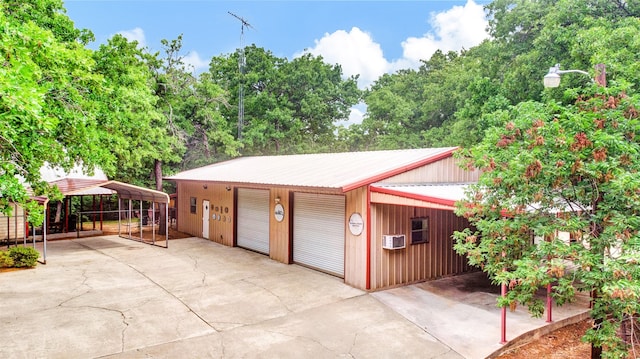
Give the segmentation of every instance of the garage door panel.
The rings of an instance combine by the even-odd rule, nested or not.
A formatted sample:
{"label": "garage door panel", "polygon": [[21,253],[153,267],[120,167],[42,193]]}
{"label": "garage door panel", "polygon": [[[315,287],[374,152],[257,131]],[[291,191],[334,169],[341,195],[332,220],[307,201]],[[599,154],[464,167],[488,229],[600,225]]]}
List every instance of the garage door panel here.
{"label": "garage door panel", "polygon": [[253,250],[265,254],[269,254],[269,191],[253,189],[239,188],[238,191],[237,238],[237,245],[241,247]]}
{"label": "garage door panel", "polygon": [[344,264],[345,196],[298,193],[294,193],[294,231],[293,256],[294,262],[321,270],[342,277],[344,276]]}

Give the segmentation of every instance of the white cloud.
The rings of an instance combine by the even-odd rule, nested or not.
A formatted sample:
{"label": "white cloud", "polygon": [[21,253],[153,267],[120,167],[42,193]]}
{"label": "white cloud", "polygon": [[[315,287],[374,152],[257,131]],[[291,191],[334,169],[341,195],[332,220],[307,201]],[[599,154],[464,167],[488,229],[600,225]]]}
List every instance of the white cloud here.
{"label": "white cloud", "polygon": [[[320,40],[315,40],[315,46],[305,51],[317,56],[321,55],[327,63],[337,63],[342,66],[343,74],[347,76],[360,74],[358,84],[360,88],[366,88],[383,74],[409,68],[419,68],[421,60],[428,60],[436,50],[447,51],[473,47],[489,37],[486,32],[487,22],[483,7],[472,0],[468,0],[464,6],[455,6],[444,12],[430,14],[431,32],[426,33],[419,37],[410,37],[400,43],[403,49],[403,57],[399,59],[386,59],[380,45],[374,41],[373,37],[367,32],[355,27],[348,32],[344,30],[338,30],[330,34],[326,33]],[[294,57],[302,55],[296,53]]]}
{"label": "white cloud", "polygon": [[192,68],[196,72],[200,72],[208,68],[209,64],[209,60],[201,58],[199,54],[194,50],[183,57],[183,62]]}
{"label": "white cloud", "polygon": [[452,51],[457,51],[463,48],[469,48],[479,44],[488,37],[486,30],[487,22],[483,7],[477,4],[472,0],[468,0],[465,6],[455,6],[447,11],[439,13],[432,13],[429,22],[434,32],[427,33],[420,37],[410,37],[402,42],[403,52],[403,59],[415,65],[413,66],[419,66],[420,60],[429,59],[434,52],[439,49],[445,52]]}
{"label": "white cloud", "polygon": [[359,86],[363,88],[367,86],[381,75],[387,71],[388,64],[384,58],[382,50],[379,44],[375,43],[370,35],[354,26],[349,32],[342,30],[335,31],[331,34],[326,33],[324,37],[319,40],[315,40],[315,47],[306,51],[316,56],[321,55],[325,62],[332,64],[337,63],[341,65],[343,73],[345,76],[360,75],[358,81]]}
{"label": "white cloud", "polygon": [[124,30],[117,33],[121,35],[130,41],[137,41],[139,45],[140,48],[144,48],[146,46],[146,42],[145,35],[143,29],[137,27],[131,30]]}
{"label": "white cloud", "polygon": [[[445,52],[467,49],[479,44],[490,35],[485,31],[488,24],[482,5],[478,5],[472,0],[468,0],[464,6],[455,6],[444,12],[430,14],[431,32],[426,33],[419,37],[410,37],[402,41],[403,55],[401,59],[386,59],[380,46],[369,33],[354,26],[349,32],[342,30],[338,30],[330,34],[326,33],[320,40],[315,40],[315,47],[303,52],[322,56],[325,62],[332,64],[336,63],[341,64],[344,76],[359,75],[358,85],[361,89],[367,87],[385,73],[389,73],[402,69],[417,69],[421,64],[420,60],[427,60],[439,49]],[[361,123],[363,116],[366,112],[366,108],[361,108],[357,105],[352,110],[349,120],[339,123],[346,126],[353,123]],[[294,54],[295,58],[302,54]]]}

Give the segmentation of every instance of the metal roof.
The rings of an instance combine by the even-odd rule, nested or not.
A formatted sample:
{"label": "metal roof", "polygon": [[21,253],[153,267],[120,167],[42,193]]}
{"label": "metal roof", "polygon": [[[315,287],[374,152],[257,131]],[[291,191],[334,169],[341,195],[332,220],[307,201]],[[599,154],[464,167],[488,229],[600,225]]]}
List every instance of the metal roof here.
{"label": "metal roof", "polygon": [[169,195],[163,192],[115,181],[90,179],[70,178],[64,178],[49,183],[58,186],[63,195],[68,196],[91,195],[106,195],[118,193],[119,197],[125,199],[141,200],[146,201],[162,203],[169,203]]}
{"label": "metal roof", "polygon": [[125,199],[140,200],[161,203],[169,203],[169,195],[163,192],[142,187],[132,185],[116,181],[110,181],[100,186],[106,188],[116,191],[119,197]]}
{"label": "metal roof", "polygon": [[450,206],[454,206],[456,202],[465,198],[465,192],[469,184],[465,183],[439,183],[437,184],[403,184],[399,185],[385,184],[375,184],[371,186],[372,192],[384,193],[400,197],[408,198]]}
{"label": "metal roof", "polygon": [[219,182],[306,187],[332,188],[339,189],[345,192],[361,186],[377,182],[392,176],[436,161],[450,156],[458,147],[447,147],[445,148],[432,148],[401,150],[356,152],[292,155],[243,157],[182,172],[165,178],[169,180],[215,181]]}
{"label": "metal roof", "polygon": [[100,185],[108,182],[108,180],[83,178],[62,178],[48,183],[51,185],[57,186],[61,193],[66,196],[95,195],[109,195],[114,193],[114,191],[100,187]]}

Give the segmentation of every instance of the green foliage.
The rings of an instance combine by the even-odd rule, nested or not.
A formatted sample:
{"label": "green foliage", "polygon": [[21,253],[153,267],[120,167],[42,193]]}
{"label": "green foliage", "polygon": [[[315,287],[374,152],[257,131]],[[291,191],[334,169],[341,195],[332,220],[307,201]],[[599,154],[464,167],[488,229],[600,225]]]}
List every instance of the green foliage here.
{"label": "green foliage", "polygon": [[6,267],[4,268],[13,267],[14,265],[14,261],[8,251],[0,251],[0,267]]}
{"label": "green foliage", "polygon": [[84,48],[80,41],[91,37],[87,33],[73,28],[73,23],[64,15],[61,2],[52,0],[28,1],[0,1],[0,52],[3,58],[3,65],[0,71],[0,191],[0,211],[6,214],[11,203],[17,203],[29,210],[31,221],[37,226],[42,219],[41,210],[29,199],[29,194],[22,184],[22,179],[30,184],[34,194],[48,196],[54,200],[60,195],[41,180],[39,170],[46,163],[68,169],[80,162],[89,169],[98,163],[109,163],[110,155],[108,150],[100,147],[94,139],[96,126],[91,109],[92,103],[87,94],[88,89],[99,88],[99,78],[91,73],[90,51]]}
{"label": "green foliage", "polygon": [[164,155],[156,159],[165,164],[168,172],[183,170],[227,159],[238,155],[240,144],[233,136],[233,128],[225,120],[221,109],[228,108],[228,93],[211,79],[209,73],[203,73],[197,78],[183,61],[181,53],[182,45],[182,35],[172,41],[162,40],[163,54],[156,54],[147,61],[154,75],[153,84],[158,101],[158,108],[163,116],[163,121],[157,123],[167,131],[166,140],[170,141],[165,147]]}
{"label": "green foliage", "polygon": [[563,69],[591,70],[597,63],[607,64],[607,76],[610,82],[637,84],[640,80],[640,45],[637,34],[640,30],[640,3],[636,1],[580,0],[548,0],[540,1],[518,0],[494,0],[486,6],[492,39],[472,48],[456,53],[437,52],[416,71],[403,70],[380,78],[365,95],[368,111],[362,124],[348,132],[357,138],[349,142],[360,143],[368,148],[395,148],[437,146],[471,146],[482,140],[486,130],[493,126],[491,119],[485,116],[490,113],[524,101],[550,99],[569,104],[572,98],[563,96],[566,89],[589,86],[590,78],[580,75],[563,75],[561,88],[544,92],[541,79],[549,68],[558,62]]}
{"label": "green foliage", "polygon": [[[591,316],[598,323],[585,338],[595,345],[604,347],[606,357],[620,357],[628,348],[615,334],[621,323],[640,312],[640,179],[637,175],[640,165],[637,158],[640,153],[640,95],[628,94],[626,90],[594,87],[577,97],[573,105],[550,103],[525,102],[494,114],[494,123],[501,126],[489,129],[481,143],[471,149],[459,152],[467,166],[480,169],[482,174],[478,184],[472,187],[465,200],[458,203],[456,213],[467,218],[473,228],[455,234],[455,250],[469,258],[470,263],[481,267],[495,283],[508,284],[509,292],[499,305],[518,303],[526,304],[533,316],[540,316],[544,309],[541,301],[534,296],[537,290],[551,284],[555,301],[560,304],[572,301],[577,292],[596,293]],[[572,237],[572,242],[561,239],[560,233]]]}
{"label": "green foliage", "polygon": [[[321,58],[307,54],[289,61],[284,58],[275,57],[272,53],[256,46],[248,46],[244,50],[246,61],[245,72],[242,76],[238,70],[238,52],[227,56],[213,57],[209,71],[211,81],[223,88],[230,96],[229,106],[220,107],[221,117],[227,120],[227,129],[234,129],[236,138],[242,137],[242,152],[248,155],[297,153],[330,151],[334,149],[336,128],[335,122],[348,119],[351,107],[360,101],[360,92],[357,88],[355,76],[343,80],[341,66],[325,64]],[[241,83],[244,94],[244,124],[241,137],[237,135],[238,105],[239,92]]]}
{"label": "green foliage", "polygon": [[36,266],[39,256],[39,252],[35,249],[31,247],[11,247],[8,251],[8,256],[12,259],[13,263],[13,267],[19,268],[28,267],[32,267]]}

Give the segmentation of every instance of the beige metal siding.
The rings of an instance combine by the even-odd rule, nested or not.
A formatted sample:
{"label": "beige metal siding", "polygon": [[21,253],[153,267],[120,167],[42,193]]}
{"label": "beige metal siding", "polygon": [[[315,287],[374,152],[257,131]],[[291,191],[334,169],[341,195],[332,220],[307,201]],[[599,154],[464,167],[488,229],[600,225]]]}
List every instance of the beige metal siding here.
{"label": "beige metal siding", "polygon": [[453,157],[449,157],[433,163],[423,166],[383,180],[382,183],[446,183],[475,182],[478,180],[479,170],[471,171],[464,170],[458,166],[458,160]]}
{"label": "beige metal siding", "polygon": [[[372,249],[371,254],[372,270],[371,289],[374,290],[467,272],[470,268],[465,258],[456,254],[453,248],[453,240],[451,236],[454,230],[460,230],[466,227],[466,221],[462,218],[458,217],[451,211],[381,204],[372,204],[372,222],[376,224],[372,230]],[[410,234],[410,219],[416,217],[429,217],[429,243],[411,245]],[[407,246],[403,249],[394,250],[382,249],[381,237],[385,234],[405,234],[407,238]]]}
{"label": "beige metal siding", "polygon": [[[177,181],[177,188],[178,213],[177,218],[177,230],[189,234],[193,236],[200,237],[202,233],[202,201],[207,199],[210,203],[209,236],[211,240],[229,246],[233,246],[233,226],[236,219],[232,217],[234,212],[233,205],[233,189],[223,184],[216,184],[204,182],[197,182]],[[196,208],[196,213],[190,213],[190,197],[196,197],[197,201]],[[216,216],[215,220],[212,215]]]}
{"label": "beige metal siding", "polygon": [[0,241],[11,240],[23,240],[25,233],[25,224],[24,211],[20,206],[14,205],[11,217],[3,214],[0,214]]}

